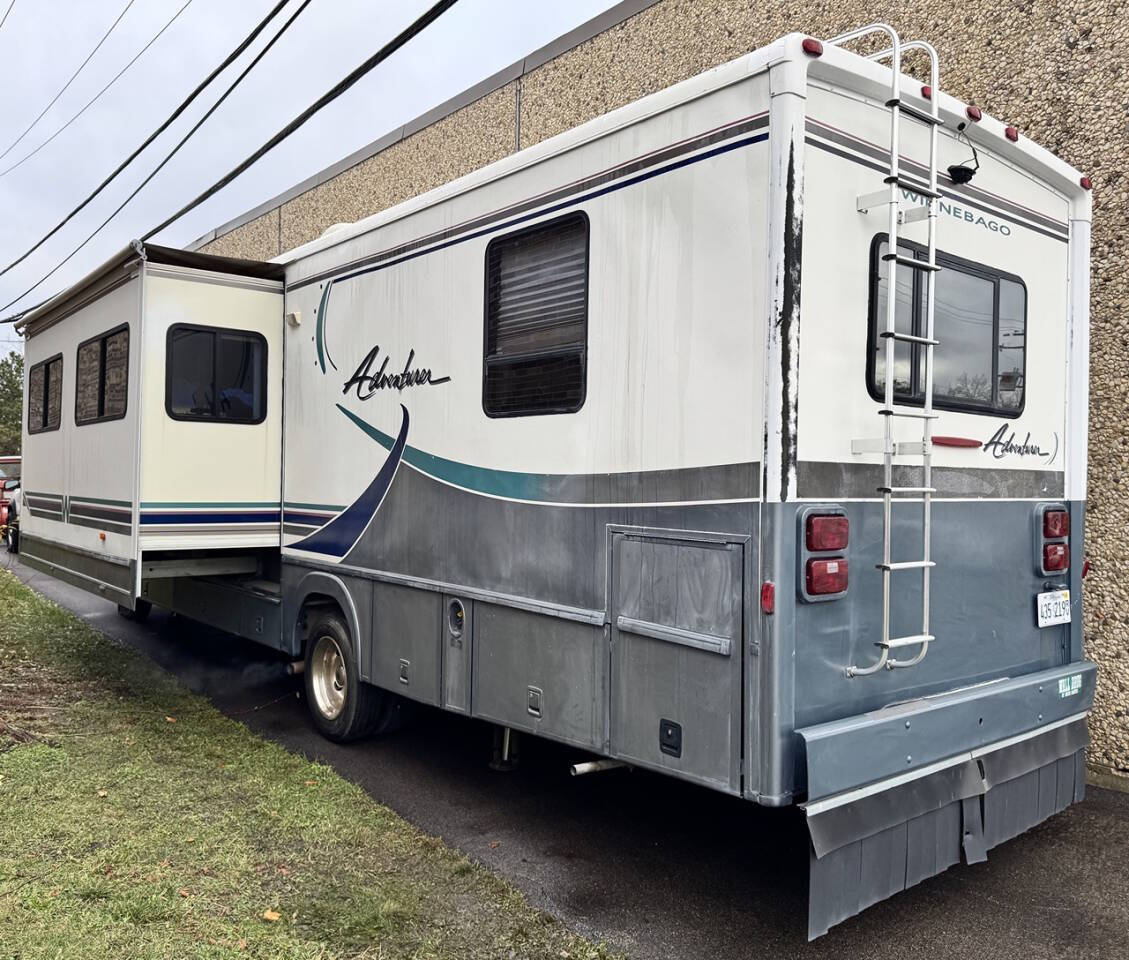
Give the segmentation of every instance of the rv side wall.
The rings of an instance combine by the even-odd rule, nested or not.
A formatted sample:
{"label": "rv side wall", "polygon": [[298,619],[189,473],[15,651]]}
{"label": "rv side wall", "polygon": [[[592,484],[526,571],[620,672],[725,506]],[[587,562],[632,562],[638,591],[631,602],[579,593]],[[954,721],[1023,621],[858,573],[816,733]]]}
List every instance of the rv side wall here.
{"label": "rv side wall", "polygon": [[[305,600],[332,600],[350,621],[364,679],[412,698],[574,744],[732,792],[741,790],[743,668],[751,663],[762,421],[768,126],[768,75],[749,76],[748,60],[716,71],[496,165],[444,191],[377,220],[373,228],[288,267],[286,312],[302,314],[302,326],[287,330],[283,583],[286,623],[295,624]],[[529,312],[568,320],[529,331]]]}
{"label": "rv side wall", "polygon": [[[85,306],[28,338],[25,351],[25,401],[23,413],[23,492],[25,509],[21,515],[21,553],[28,564],[130,606],[136,574],[135,473],[129,466],[136,463],[139,405],[135,399],[142,354],[140,343],[140,281],[135,270]],[[125,412],[102,418],[89,409],[83,411],[81,424],[76,424],[76,373],[80,344],[122,328],[128,330],[128,356],[126,384],[117,386],[125,395]],[[29,401],[39,409],[42,375],[56,359],[62,364],[57,398],[54,379],[48,372],[47,422],[56,417],[56,425],[29,432]],[[84,382],[97,389],[97,361]]]}

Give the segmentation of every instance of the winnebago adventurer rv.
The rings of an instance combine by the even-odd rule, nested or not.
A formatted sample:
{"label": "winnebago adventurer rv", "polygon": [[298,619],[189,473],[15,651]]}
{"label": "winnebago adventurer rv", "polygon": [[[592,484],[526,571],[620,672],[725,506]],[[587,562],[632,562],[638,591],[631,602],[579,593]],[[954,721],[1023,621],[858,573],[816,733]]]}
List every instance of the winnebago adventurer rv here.
{"label": "winnebago adventurer rv", "polygon": [[[28,377],[21,549],[28,564],[100,593],[136,616],[154,603],[304,659],[307,697],[317,727],[338,741],[388,729],[405,697],[773,806],[801,804],[811,832],[810,936],[960,861],[983,861],[988,850],[1079,800],[1096,667],[1082,658],[1081,581],[1087,438],[1089,181],[1011,128],[940,92],[934,50],[880,25],[825,43],[795,34],[262,264],[136,244],[24,320]],[[928,86],[900,73],[903,50],[933,59]],[[867,59],[841,45],[874,32],[891,48]]]}

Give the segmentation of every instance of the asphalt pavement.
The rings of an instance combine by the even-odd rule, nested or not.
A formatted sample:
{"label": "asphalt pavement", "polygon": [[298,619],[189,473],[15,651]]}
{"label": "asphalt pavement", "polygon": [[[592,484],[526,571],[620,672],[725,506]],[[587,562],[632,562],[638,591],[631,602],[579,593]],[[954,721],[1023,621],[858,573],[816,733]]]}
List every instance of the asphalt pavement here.
{"label": "asphalt pavement", "polygon": [[947,960],[1129,957],[1129,795],[1089,787],[1085,801],[990,853],[987,864],[956,867],[845,922],[814,943],[806,943],[807,838],[795,810],[770,810],[661,776],[622,770],[572,778],[567,766],[583,755],[561,745],[525,738],[519,770],[503,774],[490,770],[491,730],[487,724],[424,708],[403,732],[346,747],[332,744],[315,733],[300,696],[301,680],[286,675],[284,663],[262,647],[155,609],[147,624],[119,618],[114,604],[30,570],[8,556],[16,576],[111,637],[145,654],[259,735],[330,766],[425,831],[439,837],[509,879],[536,905],[579,932],[634,958],[875,958],[943,957]]}

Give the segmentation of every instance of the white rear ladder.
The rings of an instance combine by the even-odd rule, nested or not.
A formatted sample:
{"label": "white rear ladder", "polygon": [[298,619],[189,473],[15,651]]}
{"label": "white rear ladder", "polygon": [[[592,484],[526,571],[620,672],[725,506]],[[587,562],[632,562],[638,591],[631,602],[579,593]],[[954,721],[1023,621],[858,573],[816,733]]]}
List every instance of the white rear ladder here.
{"label": "white rear ladder", "polygon": [[[935,564],[931,557],[932,470],[933,390],[935,276],[940,269],[936,262],[937,188],[939,107],[939,68],[937,51],[925,41],[901,42],[896,31],[885,23],[876,23],[831,39],[828,44],[841,45],[875,34],[885,34],[891,46],[868,57],[873,60],[890,60],[892,73],[890,96],[885,105],[890,111],[890,162],[884,190],[858,197],[856,208],[862,212],[886,203],[888,210],[888,252],[882,256],[886,266],[887,295],[885,328],[878,334],[884,341],[885,368],[883,404],[879,412],[884,421],[882,441],[854,441],[855,452],[881,451],[883,455],[883,485],[877,489],[883,499],[883,560],[878,566],[883,579],[882,626],[879,658],[868,667],[850,666],[846,674],[851,677],[872,674],[884,668],[912,667],[923,660],[934,637],[930,632],[930,575]],[[891,636],[892,577],[896,572],[919,569],[922,579],[921,632],[904,636]],[[897,302],[896,281],[899,267],[925,274],[925,326],[920,335],[896,330]],[[907,343],[922,356],[924,381],[922,410],[895,409],[895,343]],[[892,514],[894,503],[921,500],[923,553],[920,560],[894,561],[892,557]],[[901,58],[904,50],[923,50],[930,59],[930,109],[928,113],[901,100]],[[929,125],[928,179],[924,182],[908,176],[901,170],[900,151],[901,117]],[[899,226],[924,218],[929,223],[926,259],[905,255],[898,247]],[[894,457],[907,455],[920,456],[921,477],[920,486],[894,486]],[[920,420],[922,431],[921,442],[897,442],[894,438],[894,419]],[[924,198],[926,205],[901,210],[900,201],[903,189]],[[890,656],[890,650],[918,647],[915,655],[901,660]]]}

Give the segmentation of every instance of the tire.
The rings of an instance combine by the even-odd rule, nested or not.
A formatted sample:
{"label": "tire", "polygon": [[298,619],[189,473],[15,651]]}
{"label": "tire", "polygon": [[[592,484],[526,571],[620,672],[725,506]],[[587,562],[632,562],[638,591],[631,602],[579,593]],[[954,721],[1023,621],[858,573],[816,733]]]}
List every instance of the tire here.
{"label": "tire", "polygon": [[120,604],[118,606],[118,613],[125,619],[137,622],[145,622],[148,618],[151,612],[152,606],[151,602],[138,598],[135,602],[135,606],[132,610],[125,606]]}
{"label": "tire", "polygon": [[342,617],[336,612],[314,612],[307,645],[304,675],[307,704],[315,726],[322,735],[335,742],[345,743],[388,729],[393,718],[398,715],[397,698],[374,686],[361,682],[354,642]]}

